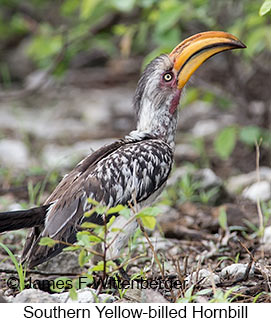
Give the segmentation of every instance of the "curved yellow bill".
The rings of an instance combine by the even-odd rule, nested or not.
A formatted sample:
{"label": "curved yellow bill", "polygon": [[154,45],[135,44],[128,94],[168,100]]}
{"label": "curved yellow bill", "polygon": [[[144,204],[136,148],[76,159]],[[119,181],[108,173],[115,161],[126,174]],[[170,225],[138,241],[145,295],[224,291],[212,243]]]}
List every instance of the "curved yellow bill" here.
{"label": "curved yellow bill", "polygon": [[228,33],[219,31],[210,31],[208,32],[199,33],[188,38],[175,47],[169,55],[174,61],[174,69],[176,70],[178,77],[178,87],[179,89],[183,88],[191,76],[202,63],[212,56],[220,52],[232,49],[241,48],[247,47],[239,40],[234,36]]}

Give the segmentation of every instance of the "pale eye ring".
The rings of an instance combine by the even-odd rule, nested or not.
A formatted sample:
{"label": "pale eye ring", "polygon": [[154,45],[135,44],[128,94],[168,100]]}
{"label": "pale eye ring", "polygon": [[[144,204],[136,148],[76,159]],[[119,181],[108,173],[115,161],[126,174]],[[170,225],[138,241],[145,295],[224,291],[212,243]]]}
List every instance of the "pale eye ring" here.
{"label": "pale eye ring", "polygon": [[163,75],[164,82],[165,81],[166,82],[170,82],[173,78],[173,74],[170,72],[166,73]]}

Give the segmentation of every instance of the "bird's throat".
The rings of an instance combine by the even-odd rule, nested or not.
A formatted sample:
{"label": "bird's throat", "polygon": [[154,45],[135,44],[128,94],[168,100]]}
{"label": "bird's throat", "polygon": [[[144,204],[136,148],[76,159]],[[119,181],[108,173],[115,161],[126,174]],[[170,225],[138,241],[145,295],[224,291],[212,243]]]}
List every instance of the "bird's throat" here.
{"label": "bird's throat", "polygon": [[178,107],[180,99],[181,94],[181,90],[179,89],[178,89],[175,94],[171,102],[171,105],[169,110],[170,114],[172,114],[173,115]]}

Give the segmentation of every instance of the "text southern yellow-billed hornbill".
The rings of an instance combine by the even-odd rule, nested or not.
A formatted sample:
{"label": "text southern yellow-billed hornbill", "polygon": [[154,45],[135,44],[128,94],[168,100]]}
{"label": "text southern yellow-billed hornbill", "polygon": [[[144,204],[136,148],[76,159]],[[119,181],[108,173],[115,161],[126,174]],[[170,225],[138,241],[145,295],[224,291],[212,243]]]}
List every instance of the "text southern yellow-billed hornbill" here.
{"label": "text southern yellow-billed hornbill", "polygon": [[[20,211],[0,213],[0,232],[24,228],[32,228],[25,245],[22,258],[30,268],[46,261],[60,252],[66,245],[58,243],[53,247],[39,245],[40,237],[46,237],[71,243],[76,241],[76,233],[80,224],[85,220],[100,224],[104,222],[103,216],[96,213],[85,219],[83,213],[94,207],[86,201],[88,197],[110,207],[120,204],[126,205],[136,202],[139,207],[151,204],[163,190],[171,170],[173,161],[174,143],[178,113],[178,106],[183,89],[190,77],[201,64],[210,57],[222,51],[245,47],[245,45],[232,35],[224,32],[212,31],[197,34],[183,41],[169,54],[164,54],[154,59],[145,69],[139,81],[135,94],[133,105],[137,115],[137,129],[123,139],[103,147],[85,158],[67,175],[63,179],[45,202],[43,206],[24,211]],[[111,256],[117,258],[120,251],[136,228],[136,221],[128,224],[111,247]],[[123,227],[117,223],[116,227]]]}

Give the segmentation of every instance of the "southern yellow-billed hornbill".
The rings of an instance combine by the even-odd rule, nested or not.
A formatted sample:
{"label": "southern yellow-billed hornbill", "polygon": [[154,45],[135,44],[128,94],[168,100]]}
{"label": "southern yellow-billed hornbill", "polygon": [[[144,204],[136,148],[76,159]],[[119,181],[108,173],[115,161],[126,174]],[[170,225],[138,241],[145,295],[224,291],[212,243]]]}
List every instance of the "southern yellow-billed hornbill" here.
{"label": "southern yellow-billed hornbill", "polygon": [[[88,197],[110,207],[120,204],[127,205],[135,200],[139,208],[153,202],[163,189],[170,173],[173,161],[174,143],[178,113],[177,109],[183,88],[195,70],[208,58],[222,51],[246,47],[235,36],[224,32],[212,31],[197,34],[183,41],[169,54],[164,54],[154,59],[145,69],[138,83],[133,103],[137,116],[137,129],[123,139],[103,147],[85,158],[69,174],[65,176],[47,200],[43,206],[24,211],[6,212],[0,214],[0,232],[24,228],[33,228],[27,239],[23,252],[22,258],[32,267],[44,262],[59,253],[66,245],[58,244],[53,247],[39,245],[40,237],[47,237],[71,243],[75,243],[78,227],[84,220],[84,213],[93,207],[87,201]],[[119,254],[120,250],[137,226],[134,220],[120,234],[111,247],[111,255],[116,258]],[[102,224],[104,220],[101,215],[94,213],[86,221]]]}

